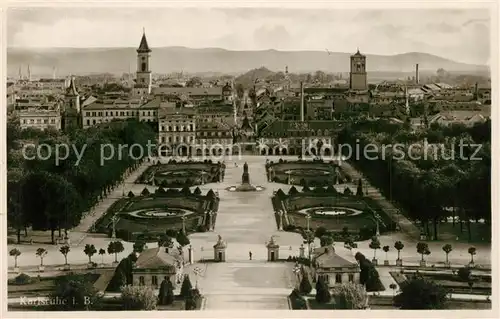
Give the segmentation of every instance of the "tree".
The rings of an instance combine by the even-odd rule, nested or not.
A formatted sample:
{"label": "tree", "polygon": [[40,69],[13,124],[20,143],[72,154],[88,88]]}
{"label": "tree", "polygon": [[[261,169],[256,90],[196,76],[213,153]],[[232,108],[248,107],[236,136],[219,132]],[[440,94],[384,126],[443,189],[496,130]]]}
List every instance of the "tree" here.
{"label": "tree", "polygon": [[157,298],[154,291],[151,287],[145,286],[134,286],[129,285],[121,287],[121,296],[122,304],[125,310],[152,310],[156,309],[157,305]]}
{"label": "tree", "polygon": [[66,300],[67,302],[53,306],[58,308],[56,310],[89,310],[98,309],[101,299],[96,288],[93,285],[93,280],[87,275],[78,274],[78,275],[71,274],[66,276],[60,277],[56,280],[55,290],[51,297],[61,300]]}
{"label": "tree", "polygon": [[108,244],[107,250],[108,254],[115,254],[115,261],[113,262],[117,263],[117,254],[122,252],[124,251],[124,247],[121,241],[113,241]]}
{"label": "tree", "polygon": [[368,305],[368,297],[365,290],[362,286],[352,283],[344,283],[344,284],[333,287],[333,298],[335,301],[335,309],[366,309]]}
{"label": "tree", "polygon": [[445,244],[442,248],[443,252],[444,251],[446,255],[446,264],[449,264],[449,254],[453,249],[451,245],[449,244]]}
{"label": "tree", "polygon": [[173,242],[172,238],[169,235],[165,234],[161,236],[158,241],[158,246],[160,247],[173,248],[174,245]]}
{"label": "tree", "polygon": [[424,262],[425,262],[424,257],[424,255],[428,255],[431,253],[429,249],[428,244],[423,242],[419,242],[417,245],[417,251],[420,255],[421,253],[421,261]]}
{"label": "tree", "polygon": [[320,226],[316,228],[315,233],[315,237],[321,238],[323,236],[328,234],[328,232],[326,228],[322,226]]}
{"label": "tree", "polygon": [[312,286],[307,275],[304,275],[300,283],[299,288],[301,293],[306,295],[310,293],[312,290]]}
{"label": "tree", "polygon": [[468,252],[471,256],[471,260],[470,263],[473,264],[474,264],[474,255],[476,255],[476,248],[474,247],[469,247]]}
{"label": "tree", "polygon": [[139,253],[143,252],[144,248],[145,248],[146,242],[144,240],[138,239],[133,245],[133,251]]}
{"label": "tree", "polygon": [[398,256],[397,259],[400,260],[400,251],[404,248],[404,244],[400,241],[396,241],[394,245],[394,247],[397,251],[398,252]]}
{"label": "tree", "polygon": [[150,192],[147,187],[143,187],[145,188],[141,191],[141,195],[144,196],[149,196],[150,194]]}
{"label": "tree", "polygon": [[15,263],[14,267],[16,268],[18,267],[17,264],[17,259],[21,254],[21,252],[16,248],[14,248],[9,251],[9,255],[14,257],[15,261]]}
{"label": "tree", "polygon": [[185,299],[185,310],[196,310],[201,300],[201,295],[198,289],[196,288],[195,288],[190,290]]}
{"label": "tree", "polygon": [[161,305],[169,305],[173,303],[175,298],[173,285],[169,277],[165,277],[160,286],[160,289],[158,297],[159,299],[158,304]]}
{"label": "tree", "polygon": [[346,186],[343,193],[344,195],[349,196],[353,194],[351,190],[348,186]]}
{"label": "tree", "polygon": [[315,298],[317,302],[322,304],[330,302],[331,298],[331,294],[330,294],[328,285],[323,277],[319,277],[316,284],[316,294]]}
{"label": "tree", "polygon": [[92,257],[97,251],[94,245],[92,244],[86,244],[84,249],[84,253],[89,257],[89,263],[92,263]]}
{"label": "tree", "polygon": [[241,99],[244,97],[244,88],[242,84],[241,83],[237,83],[236,86],[236,90],[238,98]]}
{"label": "tree", "polygon": [[60,251],[63,255],[65,259],[65,265],[68,265],[67,258],[67,256],[70,250],[70,246],[68,245],[64,245],[60,248],[59,252]]}
{"label": "tree", "polygon": [[471,270],[468,266],[459,269],[457,274],[460,280],[467,282],[471,280],[472,274]]}
{"label": "tree", "polygon": [[192,289],[192,285],[190,280],[189,275],[185,275],[183,280],[181,288],[180,295],[184,298],[188,297],[189,294]]}
{"label": "tree", "polygon": [[362,197],[364,195],[363,192],[362,180],[360,179],[359,178],[358,182],[356,194],[356,196],[360,196]]}
{"label": "tree", "polygon": [[345,225],[342,229],[341,235],[344,239],[348,239],[350,235],[349,230],[350,229],[346,226]]}
{"label": "tree", "polygon": [[200,188],[198,187],[197,186],[193,192],[193,194],[198,196],[201,195],[202,192]]}
{"label": "tree", "polygon": [[46,249],[42,248],[38,248],[36,251],[36,255],[40,258],[40,266],[43,266],[43,259],[47,254],[48,253]]}
{"label": "tree", "polygon": [[334,241],[332,237],[327,235],[322,235],[320,239],[320,243],[321,247],[330,246],[334,243]]}
{"label": "tree", "polygon": [[360,284],[365,285],[367,292],[378,291],[383,291],[385,288],[381,282],[378,272],[372,263],[361,253],[357,252],[355,256],[356,261],[358,261],[360,268]]}
{"label": "tree", "polygon": [[400,293],[394,297],[394,305],[401,309],[442,309],[446,308],[446,304],[448,297],[448,292],[441,286],[431,281],[429,281],[423,278],[415,277],[400,286]]}
{"label": "tree", "polygon": [[183,247],[190,244],[190,240],[189,239],[184,232],[180,231],[179,231],[176,237],[176,241]]}
{"label": "tree", "polygon": [[381,248],[381,245],[379,240],[377,236],[373,236],[369,245],[369,249],[370,248],[374,250],[374,260],[376,260],[376,250]]}
{"label": "tree", "polygon": [[106,254],[106,250],[101,248],[101,250],[100,248],[98,254],[101,255],[101,263],[104,264],[104,255]]}
{"label": "tree", "polygon": [[383,250],[386,254],[386,260],[388,260],[387,254],[390,249],[391,248],[387,245],[385,246],[383,246],[382,250],[383,248]]}

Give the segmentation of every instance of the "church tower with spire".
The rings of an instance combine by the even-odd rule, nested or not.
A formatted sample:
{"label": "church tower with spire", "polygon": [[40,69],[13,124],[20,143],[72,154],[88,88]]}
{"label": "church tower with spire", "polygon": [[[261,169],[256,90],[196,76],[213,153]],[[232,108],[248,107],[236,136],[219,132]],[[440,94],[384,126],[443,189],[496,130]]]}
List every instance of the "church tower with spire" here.
{"label": "church tower with spire", "polygon": [[136,50],[137,54],[137,63],[136,80],[133,91],[134,95],[138,96],[142,96],[150,94],[151,92],[152,79],[150,67],[150,57],[151,49],[149,48],[144,29],[143,30],[143,34],[140,43],[139,48]]}
{"label": "church tower with spire", "polygon": [[70,83],[66,90],[64,98],[65,101],[64,106],[62,120],[62,128],[66,131],[79,128],[81,127],[81,118],[80,101],[80,97],[76,87],[73,75],[70,79]]}

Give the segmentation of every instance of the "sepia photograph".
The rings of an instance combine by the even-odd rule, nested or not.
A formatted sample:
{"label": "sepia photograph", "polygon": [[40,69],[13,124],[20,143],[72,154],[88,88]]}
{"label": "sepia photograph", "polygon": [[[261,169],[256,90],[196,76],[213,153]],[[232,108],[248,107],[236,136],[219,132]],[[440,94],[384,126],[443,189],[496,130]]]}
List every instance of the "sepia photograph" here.
{"label": "sepia photograph", "polygon": [[82,311],[118,312],[129,311],[174,311],[165,316],[195,311],[236,311],[235,318],[255,310],[301,310],[305,318],[330,310],[486,310],[483,317],[496,308],[493,247],[492,196],[491,126],[493,97],[492,70],[497,64],[492,41],[497,13],[491,6],[459,7],[320,7],[303,3],[302,7],[239,6],[142,6],[138,1],[135,6],[57,5],[32,6],[11,4],[5,9],[6,83],[5,229],[7,245],[4,253],[7,313]]}

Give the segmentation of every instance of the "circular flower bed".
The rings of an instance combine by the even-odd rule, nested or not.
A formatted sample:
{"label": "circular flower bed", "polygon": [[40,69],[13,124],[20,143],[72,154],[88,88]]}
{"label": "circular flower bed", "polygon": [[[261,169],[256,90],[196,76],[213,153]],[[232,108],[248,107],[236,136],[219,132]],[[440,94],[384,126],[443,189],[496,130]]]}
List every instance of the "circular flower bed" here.
{"label": "circular flower bed", "polygon": [[197,176],[204,175],[208,174],[208,173],[202,170],[196,170],[193,169],[189,170],[177,170],[161,171],[157,173],[157,174],[161,176],[172,177],[180,177]]}
{"label": "circular flower bed", "polygon": [[355,209],[343,207],[316,207],[312,208],[308,208],[304,209],[298,211],[298,213],[303,214],[309,214],[314,215],[318,217],[346,217],[355,216],[359,215],[363,213],[363,211]]}
{"label": "circular flower bed", "polygon": [[186,209],[174,208],[164,208],[166,209],[158,208],[152,208],[150,209],[143,209],[135,211],[129,212],[124,212],[124,215],[128,215],[132,217],[142,218],[147,219],[151,219],[170,218],[184,216],[189,215],[194,213]]}

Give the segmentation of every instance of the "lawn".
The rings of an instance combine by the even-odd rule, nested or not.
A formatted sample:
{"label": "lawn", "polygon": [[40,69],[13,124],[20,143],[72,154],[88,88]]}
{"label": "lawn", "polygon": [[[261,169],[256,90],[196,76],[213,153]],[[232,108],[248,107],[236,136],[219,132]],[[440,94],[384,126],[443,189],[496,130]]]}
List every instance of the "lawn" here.
{"label": "lawn", "polygon": [[[368,239],[375,234],[378,219],[379,229],[381,233],[394,230],[396,224],[376,204],[365,197],[341,194],[321,188],[319,192],[315,190],[295,193],[294,195],[278,194],[273,198],[273,205],[276,211],[281,209],[283,205],[288,213],[288,219],[284,219],[284,226],[288,226],[293,228],[306,229],[307,225],[306,213],[310,213],[309,227],[313,230],[319,227],[325,227],[329,232],[338,233],[342,232],[343,228],[347,227],[350,233],[355,233],[355,237],[359,235],[359,240],[363,240]],[[346,214],[331,215],[325,214],[321,216],[321,211],[342,211]],[[365,230],[362,235],[360,230]],[[320,213],[314,213],[315,210]]]}
{"label": "lawn", "polygon": [[[427,272],[425,273],[419,273],[420,276],[442,286],[450,291],[451,293],[464,294],[491,295],[492,289],[491,276],[485,276],[477,275],[473,276],[474,280],[472,291],[467,282],[462,281],[458,276],[451,273],[447,274],[439,273],[434,274]],[[412,277],[414,273],[401,274],[400,272],[390,272],[391,275],[399,285],[403,284],[407,279]]]}
{"label": "lawn", "polygon": [[[66,276],[65,274],[60,276],[50,277],[31,277],[33,281],[27,284],[15,284],[11,281],[8,282],[8,298],[25,297],[46,297],[53,293],[55,287],[56,279]],[[84,275],[87,275],[91,282],[97,282],[102,273],[88,273]]]}
{"label": "lawn", "polygon": [[271,168],[273,173],[272,172],[273,181],[278,183],[298,185],[302,186],[307,185],[311,186],[318,185],[328,185],[339,182],[342,183],[350,181],[350,177],[346,173],[341,170],[340,166],[333,162],[313,161],[279,161],[281,162],[267,164],[267,169]]}
{"label": "lawn", "polygon": [[159,164],[148,167],[135,182],[138,183],[159,185],[165,187],[176,187],[181,188],[185,186],[189,187],[210,182],[217,182],[220,176],[224,174],[225,167],[224,164],[205,162],[177,162],[173,161],[166,164]]}
{"label": "lawn", "polygon": [[[112,205],[104,215],[96,222],[95,232],[104,233],[111,235],[113,216],[117,216],[115,227],[117,236],[123,240],[132,241],[139,235],[146,232],[155,236],[160,234],[164,234],[166,230],[171,229],[177,231],[181,230],[183,223],[181,217],[185,216],[184,224],[188,233],[203,231],[204,227],[208,227],[209,220],[205,215],[207,210],[217,211],[217,203],[218,199],[207,195],[196,195],[191,193],[187,194],[170,189],[163,193],[157,193],[144,196],[137,196],[130,198],[120,199]],[[215,222],[215,214],[211,221],[213,225]],[[173,214],[169,216],[165,214]]]}

